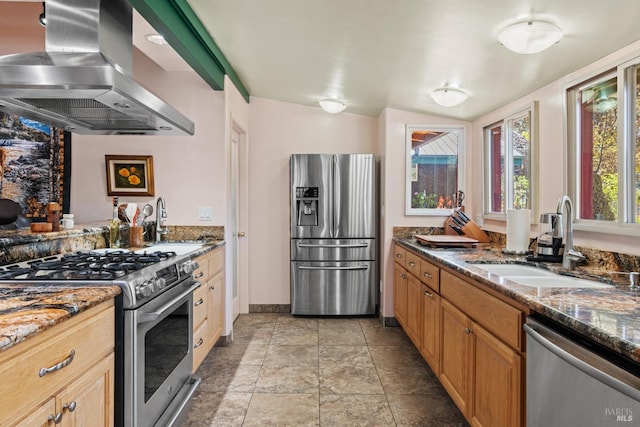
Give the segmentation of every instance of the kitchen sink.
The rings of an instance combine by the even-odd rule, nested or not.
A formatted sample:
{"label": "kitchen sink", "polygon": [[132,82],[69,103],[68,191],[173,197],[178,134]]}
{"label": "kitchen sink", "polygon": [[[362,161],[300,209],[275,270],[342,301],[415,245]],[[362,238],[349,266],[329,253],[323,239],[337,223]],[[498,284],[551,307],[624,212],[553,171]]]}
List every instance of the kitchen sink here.
{"label": "kitchen sink", "polygon": [[613,287],[611,285],[596,281],[561,275],[545,270],[531,266],[515,264],[473,264],[474,267],[481,269],[490,273],[498,275],[506,279],[523,286],[541,288],[604,288]]}
{"label": "kitchen sink", "polygon": [[158,251],[165,252],[174,252],[178,255],[184,255],[199,249],[203,246],[203,244],[197,243],[182,243],[178,242],[172,243],[163,242],[158,244],[152,244],[142,249],[136,250],[135,253],[152,252]]}

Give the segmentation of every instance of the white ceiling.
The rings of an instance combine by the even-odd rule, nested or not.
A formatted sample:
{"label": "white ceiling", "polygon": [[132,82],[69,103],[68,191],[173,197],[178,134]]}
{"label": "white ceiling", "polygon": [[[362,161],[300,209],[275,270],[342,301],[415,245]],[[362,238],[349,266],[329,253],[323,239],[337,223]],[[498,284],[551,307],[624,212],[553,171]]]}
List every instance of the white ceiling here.
{"label": "white ceiling", "polygon": [[[640,39],[640,2],[635,0],[257,0],[188,0],[251,94],[255,96],[314,106],[323,97],[337,97],[346,100],[348,112],[376,116],[386,107],[471,120],[522,96],[635,41]],[[564,39],[546,51],[533,55],[521,55],[510,52],[496,41],[497,33],[503,26],[529,17],[552,21],[565,32]],[[429,91],[446,84],[457,85],[471,96],[469,100],[457,107],[440,107],[431,100]]]}
{"label": "white ceiling", "polygon": [[[255,96],[313,106],[323,97],[337,97],[346,100],[348,112],[376,116],[386,107],[471,120],[525,95],[575,70],[640,39],[640,2],[635,0],[254,0],[188,0],[251,94]],[[549,20],[564,30],[565,36],[558,44],[541,53],[533,55],[518,55],[507,50],[495,40],[499,28],[527,17]],[[32,10],[27,14],[23,8],[12,16],[4,5],[0,19],[2,39],[0,54],[24,51],[18,45],[31,39],[42,44],[44,31],[31,17],[41,9],[41,2],[7,2],[0,0],[5,5],[22,4]],[[191,69],[170,47],[159,47],[146,42],[143,37],[154,29],[134,11],[133,39],[136,46],[168,71],[181,71]],[[440,107],[430,99],[430,91],[445,84],[457,85],[470,95],[469,100],[457,107]]]}

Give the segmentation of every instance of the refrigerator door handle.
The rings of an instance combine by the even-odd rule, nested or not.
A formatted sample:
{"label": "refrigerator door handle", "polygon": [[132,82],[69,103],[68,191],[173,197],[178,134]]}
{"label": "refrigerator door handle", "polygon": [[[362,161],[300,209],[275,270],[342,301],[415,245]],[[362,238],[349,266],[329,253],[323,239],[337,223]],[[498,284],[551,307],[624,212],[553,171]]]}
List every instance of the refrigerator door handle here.
{"label": "refrigerator door handle", "polygon": [[336,238],[337,234],[337,229],[338,227],[336,223],[337,217],[336,213],[339,209],[340,200],[339,189],[336,184],[337,180],[337,156],[332,154],[331,167],[331,178],[332,200],[331,223],[330,234],[331,232],[331,238]]}
{"label": "refrigerator door handle", "polygon": [[367,270],[369,266],[365,265],[361,265],[357,266],[298,266],[299,271],[300,270]]}
{"label": "refrigerator door handle", "polygon": [[301,243],[297,243],[298,248],[365,248],[370,245],[367,243],[341,244],[313,244]]}

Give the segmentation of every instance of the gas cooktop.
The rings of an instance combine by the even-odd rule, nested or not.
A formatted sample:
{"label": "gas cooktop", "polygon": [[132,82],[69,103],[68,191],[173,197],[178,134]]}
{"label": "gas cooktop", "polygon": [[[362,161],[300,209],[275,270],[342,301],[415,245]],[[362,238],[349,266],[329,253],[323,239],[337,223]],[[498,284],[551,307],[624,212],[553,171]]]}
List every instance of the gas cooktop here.
{"label": "gas cooktop", "polygon": [[132,252],[124,249],[99,249],[51,256],[0,267],[0,283],[23,283],[27,282],[79,286],[119,285],[123,290],[125,308],[138,306],[158,295],[189,276],[199,265],[187,256],[181,256],[173,252],[148,250]]}

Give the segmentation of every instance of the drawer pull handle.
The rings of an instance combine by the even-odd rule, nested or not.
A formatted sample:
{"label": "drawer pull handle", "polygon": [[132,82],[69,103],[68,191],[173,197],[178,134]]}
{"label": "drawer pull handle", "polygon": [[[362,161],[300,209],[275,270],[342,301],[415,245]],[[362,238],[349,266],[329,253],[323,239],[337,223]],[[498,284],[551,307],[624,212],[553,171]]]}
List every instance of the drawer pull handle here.
{"label": "drawer pull handle", "polygon": [[472,329],[469,328],[465,328],[464,332],[467,334],[471,334],[472,333]]}
{"label": "drawer pull handle", "polygon": [[203,298],[201,298],[193,304],[195,305],[193,306],[198,306],[204,303],[204,302]]}
{"label": "drawer pull handle", "polygon": [[396,258],[403,258],[402,254],[398,253],[395,254]]}
{"label": "drawer pull handle", "polygon": [[414,262],[410,261],[409,260],[408,265],[411,267],[416,267],[416,264]]}
{"label": "drawer pull handle", "polygon": [[66,410],[70,411],[68,412],[73,412],[75,411],[77,406],[77,402],[75,400],[67,404],[66,402],[63,406],[63,411]]}
{"label": "drawer pull handle", "polygon": [[210,290],[215,291],[215,285],[211,285],[209,288]]}
{"label": "drawer pull handle", "polygon": [[204,276],[204,272],[202,271],[200,272],[195,276],[194,277],[195,279],[202,278]]}
{"label": "drawer pull handle", "polygon": [[430,279],[433,278],[432,274],[428,273],[429,272],[424,272],[424,274],[423,275],[428,278]]}
{"label": "drawer pull handle", "polygon": [[404,273],[401,273],[400,275],[402,279],[406,279],[406,275],[405,277]]}
{"label": "drawer pull handle", "polygon": [[53,421],[55,424],[59,424],[62,420],[63,415],[62,412],[59,412],[54,415],[52,414],[49,415],[47,420],[49,421]]}
{"label": "drawer pull handle", "polygon": [[203,345],[203,338],[200,338],[198,342],[194,345],[194,349],[196,349],[202,345]]}
{"label": "drawer pull handle", "polygon": [[430,293],[426,291],[424,291],[424,296],[426,296],[430,298],[433,298],[433,294]]}
{"label": "drawer pull handle", "polygon": [[49,373],[62,369],[69,365],[73,360],[75,355],[75,350],[71,350],[71,351],[68,357],[62,361],[48,368],[41,368],[39,372],[39,376],[42,377]]}

